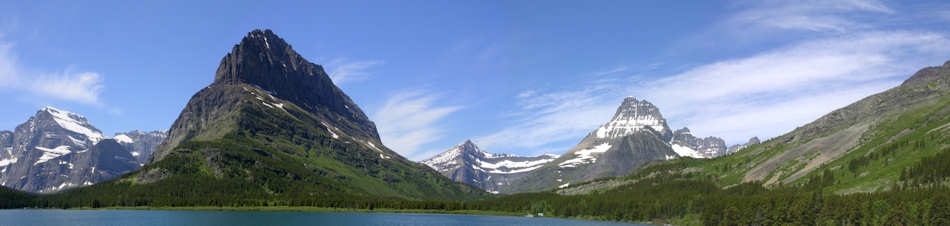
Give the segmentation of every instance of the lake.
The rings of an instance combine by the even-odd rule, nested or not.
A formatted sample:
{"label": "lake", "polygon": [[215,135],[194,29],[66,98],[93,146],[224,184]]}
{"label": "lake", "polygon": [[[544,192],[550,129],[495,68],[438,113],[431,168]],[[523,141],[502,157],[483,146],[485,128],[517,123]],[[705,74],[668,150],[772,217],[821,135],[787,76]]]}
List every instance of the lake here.
{"label": "lake", "polygon": [[225,225],[229,226],[240,225],[424,225],[610,225],[644,225],[625,223],[578,220],[570,219],[472,215],[393,213],[355,213],[309,212],[255,211],[177,211],[137,210],[43,210],[21,209],[19,210],[0,210],[0,225],[110,225]]}

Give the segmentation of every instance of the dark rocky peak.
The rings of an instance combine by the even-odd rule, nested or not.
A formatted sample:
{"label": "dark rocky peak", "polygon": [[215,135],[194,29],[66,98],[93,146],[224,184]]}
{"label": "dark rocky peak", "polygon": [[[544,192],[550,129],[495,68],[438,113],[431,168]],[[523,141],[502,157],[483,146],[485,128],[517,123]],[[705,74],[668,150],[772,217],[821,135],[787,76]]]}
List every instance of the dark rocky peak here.
{"label": "dark rocky peak", "polygon": [[467,140],[462,143],[456,146],[461,150],[466,153],[479,153],[483,152],[480,148],[475,145],[471,140]]}
{"label": "dark rocky peak", "polygon": [[0,131],[0,148],[3,148],[12,146],[13,142],[13,133],[10,131]]}
{"label": "dark rocky peak", "polygon": [[220,85],[234,85],[247,84],[261,89],[278,98],[289,101],[306,110],[324,118],[329,121],[336,121],[342,117],[359,125],[356,131],[346,131],[353,135],[361,135],[378,140],[378,136],[375,126],[361,110],[342,90],[335,86],[322,66],[310,62],[293,50],[292,47],[270,30],[255,30],[250,33],[223,58],[216,72],[215,81],[211,86]]}
{"label": "dark rocky peak", "polygon": [[674,135],[687,134],[691,134],[691,131],[687,128],[689,127],[684,127],[675,131],[674,130]]}
{"label": "dark rocky peak", "polygon": [[761,143],[760,139],[757,137],[754,137],[750,138],[746,144],[747,145],[753,145]]}
{"label": "dark rocky peak", "polygon": [[646,117],[658,119],[662,119],[663,118],[658,108],[654,105],[648,101],[644,100],[638,100],[633,97],[626,97],[618,108],[613,118],[614,120],[628,118],[632,119],[635,118],[644,118]]}
{"label": "dark rocky peak", "polygon": [[592,135],[598,138],[618,138],[639,132],[645,132],[651,130],[663,140],[669,140],[672,135],[672,131],[668,126],[657,107],[651,103],[645,100],[638,100],[632,97],[626,97],[618,108],[611,121],[603,125],[596,131]]}

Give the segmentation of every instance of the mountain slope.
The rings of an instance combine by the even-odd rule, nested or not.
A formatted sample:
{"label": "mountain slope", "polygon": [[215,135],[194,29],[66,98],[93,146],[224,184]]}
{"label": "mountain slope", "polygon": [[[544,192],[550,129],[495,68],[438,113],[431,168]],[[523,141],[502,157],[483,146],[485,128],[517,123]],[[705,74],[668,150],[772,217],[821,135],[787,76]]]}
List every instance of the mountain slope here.
{"label": "mountain slope", "polygon": [[285,42],[270,31],[255,30],[251,32],[223,59],[213,83],[195,94],[170,129],[168,137],[153,155],[152,160],[139,171],[110,182],[68,192],[58,197],[49,197],[54,200],[76,200],[80,197],[95,197],[112,206],[143,199],[151,205],[171,205],[175,203],[232,203],[293,202],[346,198],[359,199],[435,199],[452,200],[476,198],[485,194],[476,188],[449,180],[425,165],[409,161],[381,144],[374,126],[354,103],[334,85],[320,66],[306,61],[290,48]]}
{"label": "mountain slope", "polygon": [[130,154],[113,140],[105,137],[81,115],[49,107],[40,110],[26,122],[18,126],[14,132],[0,132],[0,145],[4,150],[0,154],[0,184],[22,191],[47,193],[56,192],[64,189],[89,185],[116,177],[139,167]]}
{"label": "mountain slope", "polygon": [[558,157],[557,155],[546,154],[532,157],[503,154],[491,154],[480,149],[471,140],[466,140],[458,145],[422,162],[455,181],[466,183],[480,188],[492,193],[498,193],[500,187],[508,185],[512,181],[525,175]]}
{"label": "mountain slope", "polygon": [[577,183],[605,177],[615,177],[629,174],[648,162],[669,160],[681,157],[704,158],[716,157],[718,153],[724,153],[726,149],[721,139],[713,137],[702,139],[695,138],[684,128],[675,133],[670,129],[658,108],[648,101],[627,97],[618,108],[612,119],[588,135],[576,146],[555,160],[502,188],[501,193],[512,193],[538,191],[558,187],[566,187],[573,183]]}
{"label": "mountain slope", "polygon": [[657,164],[657,169],[671,172],[688,173],[701,178],[717,178],[716,183],[724,187],[730,187],[746,182],[759,182],[766,186],[813,186],[819,181],[824,192],[844,194],[893,190],[902,187],[932,186],[941,183],[946,183],[947,179],[928,174],[927,179],[915,178],[921,168],[939,168],[943,166],[924,166],[922,160],[950,152],[950,74],[950,60],[942,66],[923,68],[900,85],[880,93],[869,96],[849,105],[831,112],[814,121],[787,133],[758,144],[756,139],[734,154],[706,161],[675,161]]}

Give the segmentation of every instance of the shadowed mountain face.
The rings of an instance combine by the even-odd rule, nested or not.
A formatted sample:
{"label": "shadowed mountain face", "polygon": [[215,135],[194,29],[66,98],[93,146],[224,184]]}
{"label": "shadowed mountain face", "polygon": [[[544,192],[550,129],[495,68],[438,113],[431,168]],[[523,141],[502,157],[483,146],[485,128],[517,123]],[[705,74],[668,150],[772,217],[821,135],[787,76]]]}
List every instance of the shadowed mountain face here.
{"label": "shadowed mountain face", "polygon": [[[222,59],[215,76],[215,82],[205,89],[242,85],[248,85],[265,93],[269,96],[293,103],[323,121],[330,122],[346,121],[334,126],[351,136],[380,143],[379,136],[374,124],[349,97],[333,84],[322,66],[309,62],[293,50],[289,44],[269,30],[256,30],[251,32]],[[200,131],[215,125],[206,125],[214,112],[208,112],[211,108],[232,103],[220,103],[227,97],[213,96],[198,96],[206,93],[199,92],[192,100],[193,104],[186,106],[178,120],[172,126],[167,140],[155,151],[154,160],[160,160],[169,150],[184,141],[197,135],[193,131]],[[227,108],[220,111],[227,112]]]}
{"label": "shadowed mountain face", "polygon": [[71,188],[89,185],[113,178],[139,168],[139,165],[126,149],[118,145],[115,140],[106,138],[81,115],[49,107],[40,110],[26,122],[18,126],[14,132],[0,131],[0,184],[22,191],[44,193],[51,193]]}
{"label": "shadowed mountain face", "polygon": [[139,162],[143,164],[148,162],[153,152],[163,141],[167,135],[167,131],[157,131],[147,132],[136,130],[128,132],[115,134],[114,139],[121,145]]}
{"label": "shadowed mountain face", "polygon": [[221,62],[213,83],[195,94],[169,130],[168,137],[154,153],[151,161],[139,171],[111,182],[69,192],[62,196],[100,196],[113,192],[123,194],[119,197],[101,197],[118,202],[133,198],[174,203],[166,197],[173,196],[212,202],[242,200],[276,200],[377,199],[382,198],[460,200],[480,197],[486,194],[476,188],[452,181],[426,166],[408,160],[382,145],[374,125],[365,115],[329,78],[321,66],[309,62],[292,50],[290,46],[270,31],[255,30],[249,33]]}

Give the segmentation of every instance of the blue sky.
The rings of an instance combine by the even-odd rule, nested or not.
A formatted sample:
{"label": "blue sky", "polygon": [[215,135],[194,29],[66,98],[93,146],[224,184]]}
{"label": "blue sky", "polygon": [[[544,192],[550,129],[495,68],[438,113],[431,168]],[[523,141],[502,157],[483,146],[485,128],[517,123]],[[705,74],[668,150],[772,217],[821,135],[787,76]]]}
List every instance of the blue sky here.
{"label": "blue sky", "polygon": [[46,104],[82,114],[107,135],[122,131],[167,129],[193,94],[210,83],[221,58],[251,29],[269,28],[289,42],[303,56],[326,67],[338,85],[377,123],[385,145],[416,161],[470,138],[490,152],[528,155],[565,152],[596,127],[609,120],[624,96],[634,96],[657,104],[673,129],[687,126],[698,136],[720,136],[730,144],[741,143],[753,136],[768,138],[780,135],[865,96],[894,87],[921,67],[941,64],[950,58],[950,4],[939,1],[824,0],[820,1],[492,1],[348,1],[342,2],[164,1],[154,3],[53,1],[45,2],[0,1],[0,129],[11,130]]}

